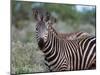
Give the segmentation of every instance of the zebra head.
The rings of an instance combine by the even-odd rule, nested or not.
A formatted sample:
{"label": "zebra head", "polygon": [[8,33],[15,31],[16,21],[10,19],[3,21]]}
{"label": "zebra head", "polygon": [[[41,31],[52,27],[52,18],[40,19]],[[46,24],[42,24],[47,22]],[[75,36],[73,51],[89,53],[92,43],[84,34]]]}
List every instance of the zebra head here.
{"label": "zebra head", "polygon": [[47,40],[48,34],[48,26],[53,24],[54,21],[52,21],[53,19],[53,17],[51,17],[51,14],[45,10],[44,9],[37,8],[33,9],[33,11],[34,17],[37,22],[36,27],[36,35],[38,44],[41,50],[43,48],[44,44]]}

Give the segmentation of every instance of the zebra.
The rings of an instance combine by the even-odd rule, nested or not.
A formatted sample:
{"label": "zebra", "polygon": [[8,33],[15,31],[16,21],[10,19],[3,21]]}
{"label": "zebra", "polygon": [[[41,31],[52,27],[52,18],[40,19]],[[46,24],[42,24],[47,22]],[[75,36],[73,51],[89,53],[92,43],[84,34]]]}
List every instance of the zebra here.
{"label": "zebra", "polygon": [[[95,69],[96,67],[96,40],[95,36],[85,35],[82,33],[83,34],[81,38],[80,36],[79,39],[76,34],[72,35],[74,34],[66,35],[68,34],[61,34],[59,33],[53,28],[51,24],[52,24],[50,20],[51,20],[50,17],[52,15],[48,15],[48,11],[44,11],[39,9],[33,9],[33,12],[35,16],[36,21],[37,19],[36,30],[36,34],[38,45],[40,49],[44,54],[46,62],[46,63],[49,67],[50,71],[65,71],[80,70]],[[75,36],[75,38],[71,39],[67,38],[71,36]],[[62,36],[60,35],[64,35],[64,37]]]}

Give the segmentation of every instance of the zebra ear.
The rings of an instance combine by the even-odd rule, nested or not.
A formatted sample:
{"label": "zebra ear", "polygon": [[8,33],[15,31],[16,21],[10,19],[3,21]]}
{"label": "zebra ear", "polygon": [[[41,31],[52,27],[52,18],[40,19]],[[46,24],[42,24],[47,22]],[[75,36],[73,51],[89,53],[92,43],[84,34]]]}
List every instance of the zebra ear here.
{"label": "zebra ear", "polygon": [[57,19],[53,17],[51,19],[53,23],[57,23]]}
{"label": "zebra ear", "polygon": [[50,20],[50,15],[51,17],[50,13],[46,11],[45,14],[44,18],[43,16],[43,21],[46,22]]}
{"label": "zebra ear", "polygon": [[33,12],[34,18],[35,20],[40,21],[41,19],[41,15],[40,15],[38,10],[33,8]]}
{"label": "zebra ear", "polygon": [[53,25],[57,22],[56,18],[55,18],[51,16],[49,22],[48,20],[49,25]]}

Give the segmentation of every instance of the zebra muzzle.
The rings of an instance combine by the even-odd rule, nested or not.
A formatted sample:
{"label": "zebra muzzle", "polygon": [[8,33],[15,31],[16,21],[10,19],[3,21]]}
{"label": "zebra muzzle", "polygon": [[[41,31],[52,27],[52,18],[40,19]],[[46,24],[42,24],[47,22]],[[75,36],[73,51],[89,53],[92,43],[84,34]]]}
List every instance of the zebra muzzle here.
{"label": "zebra muzzle", "polygon": [[44,46],[44,42],[43,38],[40,38],[38,42],[38,45],[41,50],[42,50]]}

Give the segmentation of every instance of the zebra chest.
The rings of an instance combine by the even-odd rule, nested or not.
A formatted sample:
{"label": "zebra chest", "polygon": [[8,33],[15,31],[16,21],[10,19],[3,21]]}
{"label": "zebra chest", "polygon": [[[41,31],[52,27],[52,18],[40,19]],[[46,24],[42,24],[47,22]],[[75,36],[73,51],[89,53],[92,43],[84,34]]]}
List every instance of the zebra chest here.
{"label": "zebra chest", "polygon": [[50,71],[63,71],[71,69],[70,68],[69,64],[68,66],[68,61],[66,57],[62,55],[63,56],[59,55],[60,56],[62,56],[57,59],[52,60],[48,60],[46,56],[45,59],[45,63],[48,67]]}

